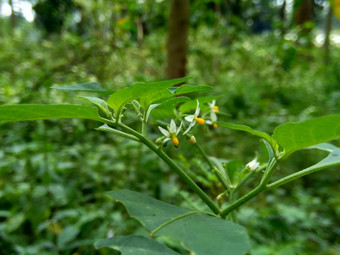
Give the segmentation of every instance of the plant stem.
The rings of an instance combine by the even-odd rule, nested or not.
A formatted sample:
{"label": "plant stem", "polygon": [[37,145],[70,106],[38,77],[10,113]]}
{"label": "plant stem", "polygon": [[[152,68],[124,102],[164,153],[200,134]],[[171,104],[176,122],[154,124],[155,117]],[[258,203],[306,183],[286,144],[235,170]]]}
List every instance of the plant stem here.
{"label": "plant stem", "polygon": [[231,183],[228,183],[227,179],[223,176],[221,172],[215,167],[213,167],[212,170],[224,188],[225,190],[229,190],[231,187],[232,186]]}
{"label": "plant stem", "polygon": [[282,178],[276,181],[271,183],[266,186],[266,190],[272,189],[285,184],[296,179],[312,173],[334,166],[339,165],[339,163],[338,162],[334,162],[334,164],[328,164],[323,166],[319,168],[308,168],[297,172]]}
{"label": "plant stem", "polygon": [[143,112],[142,123],[142,128],[141,133],[144,137],[146,134],[146,111]]}
{"label": "plant stem", "polygon": [[[230,203],[233,203],[235,200],[235,195],[234,197],[235,191],[235,189],[230,189],[229,194],[229,199]],[[229,218],[232,222],[236,223],[237,219],[236,218],[235,212],[233,211],[229,214],[230,218]]]}
{"label": "plant stem", "polygon": [[128,134],[119,130],[117,130],[107,126],[105,127],[101,126],[103,127],[96,128],[96,130],[101,131],[107,132],[110,133],[126,138],[130,139],[131,140],[138,141],[140,140],[136,137],[130,134]]}
{"label": "plant stem", "polygon": [[220,214],[220,209],[198,185],[185,173],[185,171],[180,168],[172,159],[157,146],[151,141],[145,137],[141,134],[127,126],[122,123],[118,123],[118,127],[119,126],[127,132],[135,136],[150,149],[154,152],[166,163],[170,166],[170,168],[174,170],[191,189],[198,195],[215,214],[218,215]]}
{"label": "plant stem", "polygon": [[221,216],[224,218],[230,213],[234,210],[248,201],[253,198],[261,192],[265,190],[266,186],[272,175],[278,164],[278,160],[274,157],[273,159],[269,165],[268,165],[259,185],[254,189],[245,195],[229,205],[228,207],[221,212]]}
{"label": "plant stem", "polygon": [[230,185],[227,183],[225,179],[220,172],[214,165],[211,161],[208,156],[203,149],[198,143],[196,143],[194,144],[201,154],[210,167],[213,172],[224,188],[226,190],[228,190]]}

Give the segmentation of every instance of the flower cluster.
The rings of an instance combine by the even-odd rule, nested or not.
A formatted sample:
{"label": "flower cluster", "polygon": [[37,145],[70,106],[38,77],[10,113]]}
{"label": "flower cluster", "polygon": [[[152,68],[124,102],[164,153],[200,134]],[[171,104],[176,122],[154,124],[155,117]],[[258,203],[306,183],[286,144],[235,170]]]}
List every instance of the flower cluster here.
{"label": "flower cluster", "polygon": [[[187,128],[183,133],[183,135],[187,135],[189,143],[193,144],[196,143],[196,138],[188,133],[195,125],[197,122],[200,126],[205,124],[212,125],[213,128],[217,128],[217,113],[219,113],[219,110],[214,99],[209,105],[210,109],[210,119],[206,120],[202,117],[200,117],[200,112],[199,101],[197,101],[197,105],[194,114],[183,117],[189,124]],[[158,144],[165,144],[171,140],[174,146],[178,148],[179,142],[178,136],[182,127],[183,123],[181,120],[180,126],[177,128],[175,121],[171,118],[170,125],[165,129],[161,127],[158,127],[160,131],[164,136],[157,139],[156,142]]]}

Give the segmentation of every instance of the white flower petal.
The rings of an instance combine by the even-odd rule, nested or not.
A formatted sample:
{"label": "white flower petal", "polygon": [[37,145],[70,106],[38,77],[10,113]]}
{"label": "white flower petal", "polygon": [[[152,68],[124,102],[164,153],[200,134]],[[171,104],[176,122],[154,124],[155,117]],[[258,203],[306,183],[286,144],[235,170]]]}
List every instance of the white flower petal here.
{"label": "white flower petal", "polygon": [[168,141],[172,139],[168,138],[165,138],[162,143],[164,144]]}
{"label": "white flower petal", "polygon": [[170,133],[176,133],[176,125],[173,119],[171,119],[170,124]]}
{"label": "white flower petal", "polygon": [[212,125],[214,123],[210,120],[206,120],[205,123],[209,125]]}
{"label": "white flower petal", "polygon": [[192,122],[193,121],[195,116],[193,115],[188,115],[190,116],[186,116],[185,119],[186,120],[190,122]]}
{"label": "white flower petal", "polygon": [[176,135],[178,135],[178,134],[181,130],[183,122],[181,121],[180,125],[176,132]]}
{"label": "white flower petal", "polygon": [[197,117],[199,115],[200,111],[199,105],[199,101],[197,99],[197,105],[194,116]]}
{"label": "white flower petal", "polygon": [[158,106],[160,105],[158,104],[151,104],[148,109],[146,115],[146,119],[145,121],[146,123],[152,110]]}
{"label": "white flower petal", "polygon": [[215,122],[217,121],[217,116],[215,112],[211,112],[210,116],[212,121]]}
{"label": "white flower petal", "polygon": [[161,127],[158,127],[162,134],[168,137],[170,134],[167,130]]}
{"label": "white flower petal", "polygon": [[196,122],[191,122],[189,126],[185,132],[182,134],[184,135],[188,132],[189,132],[191,128],[195,125]]}
{"label": "white flower petal", "polygon": [[259,168],[260,163],[258,162],[256,158],[255,159],[248,163],[246,166],[247,167],[251,170],[255,170],[258,166]]}

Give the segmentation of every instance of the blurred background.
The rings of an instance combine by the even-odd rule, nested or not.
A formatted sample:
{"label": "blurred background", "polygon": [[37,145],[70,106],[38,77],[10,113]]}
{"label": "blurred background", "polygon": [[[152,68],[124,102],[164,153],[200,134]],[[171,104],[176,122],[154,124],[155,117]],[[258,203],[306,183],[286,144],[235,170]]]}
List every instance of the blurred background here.
{"label": "blurred background", "polygon": [[[339,2],[320,0],[170,0],[94,0],[0,0],[0,104],[39,103],[45,104],[62,103],[88,104],[78,97],[82,93],[67,93],[50,89],[52,85],[69,85],[95,81],[108,89],[116,90],[138,81],[151,81],[193,75],[189,83],[195,85],[205,84],[215,87],[210,94],[201,96],[218,96],[217,105],[226,115],[219,118],[224,121],[248,125],[271,134],[276,126],[287,121],[295,121],[340,112],[340,7]],[[94,130],[98,125],[92,121],[76,120],[50,120],[29,122],[0,124],[0,254],[113,254],[108,250],[94,250],[93,241],[112,235],[122,235],[144,232],[135,221],[127,217],[125,210],[106,195],[107,191],[124,188],[142,192],[171,203],[190,208],[203,208],[202,204],[156,156],[138,144]],[[237,213],[238,222],[248,228],[252,244],[251,254],[340,254],[340,167],[318,172],[273,191],[266,192],[244,205]],[[205,127],[195,134],[208,154],[231,162],[237,168],[241,168],[256,155],[265,163],[265,151],[259,140],[246,134],[220,128],[213,131]],[[178,149],[167,147],[167,152],[185,167],[202,188],[214,196],[219,194],[220,188],[200,157],[196,157],[189,145],[184,144]],[[280,167],[276,178],[304,168],[320,160],[326,154],[317,151],[307,150],[296,153]],[[258,184],[256,178],[242,192]]]}

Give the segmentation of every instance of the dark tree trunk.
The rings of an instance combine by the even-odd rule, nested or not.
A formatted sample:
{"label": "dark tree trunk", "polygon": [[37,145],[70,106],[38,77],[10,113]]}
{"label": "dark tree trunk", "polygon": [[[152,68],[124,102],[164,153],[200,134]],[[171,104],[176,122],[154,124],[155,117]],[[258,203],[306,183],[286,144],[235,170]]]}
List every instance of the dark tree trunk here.
{"label": "dark tree trunk", "polygon": [[295,8],[294,19],[294,23],[296,26],[300,26],[307,32],[311,31],[310,30],[303,27],[307,21],[308,22],[309,22],[313,20],[313,0],[295,0],[294,6]]}
{"label": "dark tree trunk", "polygon": [[285,12],[286,6],[286,1],[284,0],[282,5],[280,9],[280,13],[281,29],[281,34],[282,38],[285,36],[286,32],[286,25],[285,27],[286,19],[286,10]]}
{"label": "dark tree trunk", "polygon": [[15,15],[13,1],[11,0],[9,0],[8,3],[10,5],[11,11],[11,17],[10,15],[11,25],[11,26],[13,30],[16,26],[17,21],[16,23],[16,17]]}
{"label": "dark tree trunk", "polygon": [[189,0],[172,0],[171,5],[169,21],[169,29],[167,45],[167,63],[166,74],[168,79],[171,79],[186,76],[187,50],[188,46],[187,44],[189,25]]}
{"label": "dark tree trunk", "polygon": [[303,44],[308,47],[312,47],[312,40],[311,33],[312,27],[310,23],[313,21],[313,7],[314,1],[312,0],[295,0],[294,5],[294,23],[299,29],[298,36],[299,34],[299,40],[296,42],[299,44]]}
{"label": "dark tree trunk", "polygon": [[326,65],[329,61],[329,57],[330,43],[330,34],[332,26],[332,19],[333,15],[332,8],[330,5],[329,8],[326,19],[325,24],[325,34],[324,49],[324,61]]}

